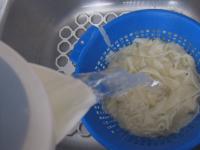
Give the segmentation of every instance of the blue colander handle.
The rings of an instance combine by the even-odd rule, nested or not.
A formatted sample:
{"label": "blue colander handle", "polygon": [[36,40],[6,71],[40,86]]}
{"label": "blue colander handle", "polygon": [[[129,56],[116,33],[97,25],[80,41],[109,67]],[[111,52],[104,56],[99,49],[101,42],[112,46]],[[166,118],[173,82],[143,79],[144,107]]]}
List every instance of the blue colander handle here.
{"label": "blue colander handle", "polygon": [[94,37],[98,35],[99,31],[97,27],[95,26],[90,26],[87,30],[81,37],[75,45],[73,50],[69,53],[69,57],[74,65],[76,65],[78,62],[82,52],[86,49],[87,49],[90,44],[91,44],[93,39],[94,39]]}

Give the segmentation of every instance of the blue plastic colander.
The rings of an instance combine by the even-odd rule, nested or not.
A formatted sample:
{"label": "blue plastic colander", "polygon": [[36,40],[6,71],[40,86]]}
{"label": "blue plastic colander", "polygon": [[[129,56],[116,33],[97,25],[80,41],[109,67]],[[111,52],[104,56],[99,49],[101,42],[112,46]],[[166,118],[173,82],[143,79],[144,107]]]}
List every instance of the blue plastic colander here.
{"label": "blue plastic colander", "polygon": [[[151,39],[158,38],[164,41],[169,42],[173,41],[182,46],[195,60],[198,72],[200,72],[200,24],[197,22],[181,14],[164,10],[140,10],[142,11],[137,11],[123,15],[103,26],[101,30],[93,26],[88,29],[78,42],[70,55],[72,61],[76,67],[76,72],[82,72],[99,71],[105,69],[107,65],[105,58],[110,51],[117,51],[121,48],[130,45],[135,38],[149,38]],[[113,150],[188,150],[199,144],[200,144],[200,114],[186,127],[176,134],[172,134],[166,137],[154,138],[146,138],[133,135],[119,127],[118,123],[102,110],[101,105],[97,104],[89,111],[83,119],[84,124],[94,138],[101,143],[108,149]],[[107,33],[107,37],[106,35],[101,33]]]}

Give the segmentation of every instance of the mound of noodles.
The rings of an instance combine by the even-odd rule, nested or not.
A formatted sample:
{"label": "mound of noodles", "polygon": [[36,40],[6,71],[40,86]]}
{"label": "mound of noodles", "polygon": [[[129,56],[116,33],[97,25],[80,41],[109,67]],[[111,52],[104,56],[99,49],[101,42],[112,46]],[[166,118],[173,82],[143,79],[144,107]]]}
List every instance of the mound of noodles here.
{"label": "mound of noodles", "polygon": [[174,43],[166,43],[157,39],[153,40],[145,39],[136,39],[133,44],[120,50],[120,51],[114,54],[111,54],[106,58],[109,63],[108,69],[117,68],[122,68],[131,73],[144,72],[151,76],[154,80],[159,81],[159,86],[152,87],[150,86],[145,87],[143,86],[139,86],[118,97],[113,97],[105,103],[105,107],[108,113],[109,113],[118,121],[120,126],[126,129],[132,133],[139,136],[151,137],[162,136],[177,132],[183,127],[187,125],[196,116],[199,111],[199,105],[197,99],[200,90],[200,86],[193,58],[185,52],[183,48]]}

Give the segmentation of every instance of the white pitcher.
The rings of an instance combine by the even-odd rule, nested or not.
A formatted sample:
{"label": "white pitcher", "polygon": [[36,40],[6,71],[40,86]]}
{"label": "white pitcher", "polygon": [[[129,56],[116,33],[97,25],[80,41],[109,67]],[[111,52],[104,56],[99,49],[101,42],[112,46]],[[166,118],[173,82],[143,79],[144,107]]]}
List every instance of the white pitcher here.
{"label": "white pitcher", "polygon": [[0,41],[0,97],[0,131],[2,131],[0,135],[0,149],[9,150],[11,149],[16,150],[51,150],[55,149],[55,146],[73,127],[96,101],[92,90],[80,81],[69,76],[58,73],[50,69],[40,66],[34,64],[30,64],[12,49]]}

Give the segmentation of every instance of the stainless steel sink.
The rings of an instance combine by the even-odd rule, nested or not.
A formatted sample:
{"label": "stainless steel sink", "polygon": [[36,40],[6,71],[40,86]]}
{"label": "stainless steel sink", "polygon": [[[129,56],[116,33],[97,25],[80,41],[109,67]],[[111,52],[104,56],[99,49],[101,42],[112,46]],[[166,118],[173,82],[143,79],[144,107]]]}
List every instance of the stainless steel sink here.
{"label": "stainless steel sink", "polygon": [[[79,38],[90,25],[94,25],[99,26],[125,13],[136,10],[148,8],[163,9],[171,10],[179,12],[191,17],[200,22],[200,0],[0,0],[0,39],[15,49],[29,61],[50,67],[64,73],[71,73],[74,68],[67,56],[68,53],[72,50],[74,45]],[[81,124],[78,124],[74,129],[57,147],[58,150],[78,149],[97,150],[101,150],[105,149],[91,137]]]}

